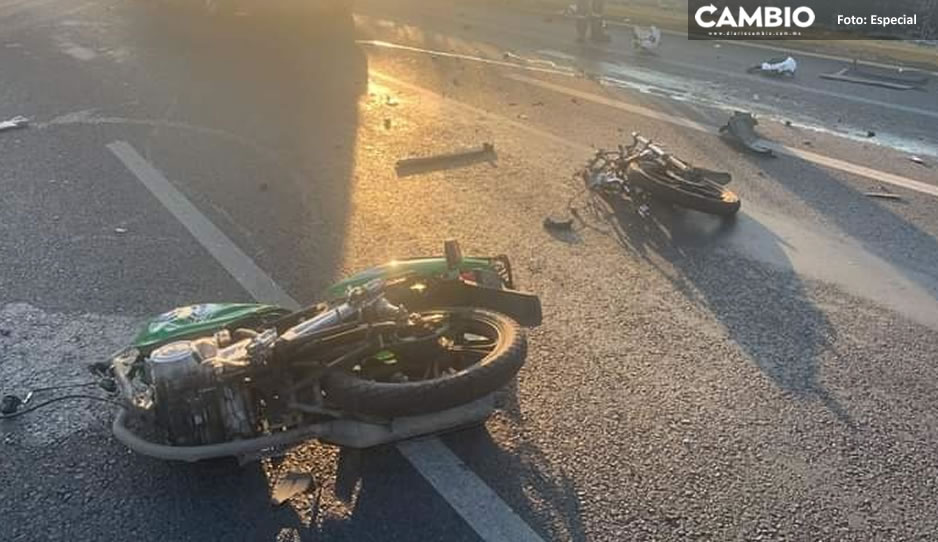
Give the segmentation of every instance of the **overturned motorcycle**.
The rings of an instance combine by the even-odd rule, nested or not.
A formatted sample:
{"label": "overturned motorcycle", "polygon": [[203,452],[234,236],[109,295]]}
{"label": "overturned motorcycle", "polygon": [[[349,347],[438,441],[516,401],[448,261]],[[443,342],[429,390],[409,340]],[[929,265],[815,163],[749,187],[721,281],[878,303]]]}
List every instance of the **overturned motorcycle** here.
{"label": "overturned motorcycle", "polygon": [[617,151],[598,150],[589,162],[577,174],[590,190],[601,194],[628,199],[634,203],[639,214],[647,216],[651,198],[718,216],[731,217],[739,211],[741,204],[739,197],[725,186],[732,181],[730,174],[693,166],[667,152],[650,140],[634,132],[632,144],[618,146]]}
{"label": "overturned motorcycle", "polygon": [[131,346],[112,357],[104,372],[115,381],[123,407],[112,424],[115,436],[132,450],[162,459],[192,461],[218,457],[258,458],[311,438],[357,449],[482,422],[493,411],[493,393],[513,379],[526,356],[526,337],[520,325],[535,326],[542,320],[538,297],[515,290],[508,257],[463,258],[455,241],[448,241],[445,257],[404,260],[367,270],[328,289],[331,300],[296,311],[265,305],[243,304],[198,305],[180,308],[150,320]]}

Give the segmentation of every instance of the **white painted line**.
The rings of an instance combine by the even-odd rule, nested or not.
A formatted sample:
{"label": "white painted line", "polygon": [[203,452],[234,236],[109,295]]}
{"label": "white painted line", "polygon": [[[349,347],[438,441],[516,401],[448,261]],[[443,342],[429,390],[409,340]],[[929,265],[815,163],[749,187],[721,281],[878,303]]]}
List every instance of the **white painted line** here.
{"label": "white painted line", "polygon": [[115,155],[222,266],[251,296],[260,301],[289,308],[298,308],[299,304],[282,289],[218,228],[210,221],[177,189],[155,168],[151,165],[127,142],[117,141],[107,145],[108,149]]}
{"label": "white painted line", "polygon": [[[398,448],[414,467],[485,542],[543,542],[519,516],[437,437],[401,443]],[[128,142],[116,141],[106,146],[224,268],[258,301],[290,308],[297,308],[301,305],[286,293],[229,238],[195,207],[165,176],[149,163]]]}
{"label": "white painted line", "polygon": [[575,72],[571,69],[560,69],[556,67],[546,68],[535,65],[537,59],[521,59],[517,62],[500,61],[477,56],[416,47],[377,40],[356,40],[356,44],[361,45],[420,53],[436,57],[449,58],[476,62],[486,64],[538,72],[572,76]]}
{"label": "white painted line", "polygon": [[[629,103],[556,84],[519,74],[506,74],[507,78],[584,100],[675,125],[714,135],[718,135],[718,127],[702,124]],[[933,196],[938,197],[938,186],[826,156],[777,143],[771,143],[772,147],[776,152],[798,158],[825,167],[868,178],[879,182],[883,182]]]}
{"label": "white painted line", "polygon": [[[472,55],[442,51],[375,40],[358,40],[358,44],[425,54],[430,56],[456,59],[523,70],[569,76],[576,76],[575,70],[565,69],[555,64],[550,68],[538,67],[535,59],[521,59],[517,62],[500,61]],[[887,102],[835,91],[805,86],[797,83],[782,81],[772,81],[775,88],[786,88],[807,93],[910,114],[938,119],[938,111],[891,102]],[[657,63],[712,75],[716,74],[731,79],[740,79],[754,81],[765,81],[759,76],[729,71],[711,67],[702,67],[698,65],[669,59],[658,58]],[[542,49],[539,53],[569,61],[573,57],[564,53]],[[623,53],[604,49],[599,49],[610,54],[623,55]],[[669,76],[666,72],[657,71]]]}
{"label": "white painted line", "polygon": [[541,538],[459,459],[455,457],[450,449],[438,439],[401,442],[398,447],[402,454],[413,464],[438,492],[448,495],[447,499],[451,505],[482,539],[487,541],[526,542],[542,542]]}

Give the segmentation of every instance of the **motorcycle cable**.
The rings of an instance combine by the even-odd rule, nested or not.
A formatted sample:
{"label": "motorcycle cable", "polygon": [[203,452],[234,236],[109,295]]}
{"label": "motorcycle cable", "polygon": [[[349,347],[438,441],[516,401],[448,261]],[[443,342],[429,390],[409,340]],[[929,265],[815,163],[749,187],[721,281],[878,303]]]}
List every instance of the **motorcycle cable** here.
{"label": "motorcycle cable", "polygon": [[49,399],[40,403],[34,404],[23,410],[17,410],[25,403],[14,395],[10,395],[4,396],[0,408],[0,419],[8,419],[17,417],[34,411],[57,402],[66,400],[79,399],[95,400],[112,404],[116,406],[124,406],[122,403],[105,397],[83,394],[70,394]]}
{"label": "motorcycle cable", "polygon": [[109,393],[114,393],[116,389],[116,383],[109,379],[80,383],[41,387],[30,390],[23,399],[16,395],[5,395],[0,401],[0,419],[13,418],[65,399],[77,399],[82,398],[109,402],[120,405],[120,403],[104,397],[82,394],[72,394],[53,398],[31,406],[24,410],[19,409],[28,404],[35,394],[48,391],[95,386],[99,386]]}

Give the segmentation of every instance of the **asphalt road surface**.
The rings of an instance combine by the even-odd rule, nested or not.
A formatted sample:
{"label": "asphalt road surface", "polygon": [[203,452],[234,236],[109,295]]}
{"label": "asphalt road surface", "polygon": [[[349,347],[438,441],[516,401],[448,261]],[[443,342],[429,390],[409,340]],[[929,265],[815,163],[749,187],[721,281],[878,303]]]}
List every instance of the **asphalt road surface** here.
{"label": "asphalt road surface", "polygon": [[[31,387],[88,380],[83,367],[125,344],[143,317],[199,301],[249,301],[258,295],[240,272],[248,262],[271,279],[265,288],[301,302],[313,301],[324,287],[351,271],[397,257],[440,253],[443,238],[458,238],[466,253],[509,254],[521,286],[542,296],[545,323],[529,334],[529,357],[515,385],[499,394],[499,411],[483,426],[402,448],[391,446],[359,452],[310,443],[279,459],[238,469],[226,464],[170,464],[131,454],[109,435],[110,406],[78,400],[0,423],[0,540],[938,540],[938,148],[936,84],[919,91],[896,91],[819,79],[844,63],[803,55],[796,78],[779,82],[745,74],[745,67],[781,52],[730,44],[693,43],[668,33],[656,55],[640,55],[627,44],[627,29],[616,29],[608,46],[577,45],[569,21],[507,11],[498,4],[361,0],[353,20],[275,15],[251,8],[232,18],[202,17],[190,6],[135,0],[1,0],[0,5],[0,120],[24,114],[33,124],[0,135],[0,393],[24,393]],[[635,129],[698,165],[729,171],[744,207],[733,223],[660,205],[644,220],[630,206],[590,198],[570,178],[596,147],[622,142]],[[402,157],[474,146],[494,142],[496,161],[399,178],[392,164]],[[715,133],[733,108],[753,109],[762,121],[758,128],[782,150],[774,160],[751,156],[721,141]],[[145,183],[163,177],[245,257],[229,260]],[[292,469],[313,474],[314,487],[281,507],[270,505],[271,484]],[[578,216],[572,233],[552,234],[541,227],[545,215]],[[869,191],[894,193],[900,200],[872,199]],[[129,169],[128,156],[147,167]]]}

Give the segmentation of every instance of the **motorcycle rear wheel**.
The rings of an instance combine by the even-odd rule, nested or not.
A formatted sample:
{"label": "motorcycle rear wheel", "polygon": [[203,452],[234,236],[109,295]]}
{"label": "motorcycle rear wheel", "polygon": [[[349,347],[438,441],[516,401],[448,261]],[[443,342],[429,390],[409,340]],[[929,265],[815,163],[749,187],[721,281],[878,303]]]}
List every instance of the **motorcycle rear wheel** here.
{"label": "motorcycle rear wheel", "polygon": [[423,375],[391,381],[380,378],[368,370],[369,364],[376,365],[374,357],[360,360],[355,371],[333,371],[324,376],[322,386],[327,402],[347,412],[390,418],[402,416],[412,416],[436,412],[468,403],[485,396],[506,385],[520,370],[526,355],[526,337],[519,324],[502,314],[475,308],[448,308],[421,312],[421,316],[445,315],[449,319],[452,329],[446,333],[442,353],[447,369],[433,371],[442,367],[440,358],[423,360]]}

